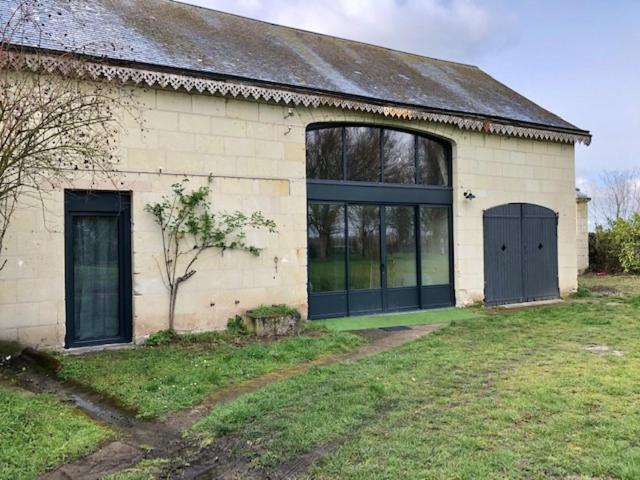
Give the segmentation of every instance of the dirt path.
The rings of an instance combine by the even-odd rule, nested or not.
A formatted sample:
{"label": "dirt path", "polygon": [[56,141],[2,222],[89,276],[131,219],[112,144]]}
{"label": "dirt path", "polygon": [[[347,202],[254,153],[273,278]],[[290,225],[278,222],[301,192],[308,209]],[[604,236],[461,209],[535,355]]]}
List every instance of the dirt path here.
{"label": "dirt path", "polygon": [[46,392],[65,402],[72,403],[90,417],[109,426],[116,432],[117,440],[110,442],[97,451],[40,477],[48,480],[70,479],[97,480],[106,475],[131,467],[144,458],[171,458],[171,464],[163,470],[163,477],[191,479],[200,478],[292,478],[308,469],[311,464],[339,445],[335,444],[322,446],[269,472],[261,472],[252,470],[244,455],[238,454],[246,448],[237,438],[224,437],[205,448],[182,438],[182,432],[204,417],[216,406],[233,400],[242,395],[259,389],[271,383],[303,373],[313,367],[351,361],[396,347],[425,335],[446,324],[417,326],[392,332],[375,329],[354,332],[368,339],[368,344],[348,353],[323,357],[271,373],[246,382],[218,390],[194,408],[172,414],[154,421],[141,421],[117,404],[114,400],[74,384],[56,379],[49,369],[38,366],[38,359],[28,354],[17,357],[8,368],[3,369],[2,376],[33,392]]}

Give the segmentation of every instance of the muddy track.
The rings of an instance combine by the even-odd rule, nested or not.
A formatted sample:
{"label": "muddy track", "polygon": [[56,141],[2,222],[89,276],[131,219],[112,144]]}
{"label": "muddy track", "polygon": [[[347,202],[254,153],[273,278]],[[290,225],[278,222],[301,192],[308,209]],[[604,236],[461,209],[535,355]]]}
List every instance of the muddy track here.
{"label": "muddy track", "polygon": [[[219,438],[209,445],[185,450],[186,456],[174,459],[158,473],[158,478],[176,480],[276,480],[295,479],[305,477],[314,464],[343,445],[356,435],[368,424],[364,419],[360,424],[338,439],[320,444],[305,452],[276,465],[266,467],[260,464],[259,459],[269,452],[266,449],[243,438],[241,433],[230,434]],[[389,402],[379,406],[371,417],[383,417],[396,407],[396,402]]]}
{"label": "muddy track", "polygon": [[216,406],[233,400],[241,395],[255,391],[271,383],[303,373],[313,367],[351,361],[393,348],[425,335],[445,325],[444,324],[416,326],[409,329],[391,332],[375,329],[356,332],[368,340],[368,344],[349,353],[324,357],[277,371],[240,384],[220,389],[208,397],[198,406],[154,420],[146,421],[139,419],[115,400],[80,385],[60,380],[55,374],[56,365],[48,364],[49,360],[28,349],[0,369],[0,377],[25,389],[37,393],[48,393],[63,401],[74,405],[91,418],[108,426],[115,431],[117,439],[108,443],[97,451],[42,476],[43,479],[70,479],[95,480],[135,465],[144,458],[167,458],[171,461],[162,471],[161,477],[174,479],[241,478],[279,479],[294,478],[307,471],[311,465],[338,446],[338,444],[323,445],[269,471],[254,468],[250,460],[260,453],[253,451],[236,436],[221,437],[204,449],[197,441],[184,438],[182,433],[207,414]]}
{"label": "muddy track", "polygon": [[306,473],[314,463],[338,448],[344,442],[332,442],[318,446],[305,453],[274,467],[266,469],[255,465],[254,459],[258,458],[262,452],[249,445],[238,435],[221,437],[210,446],[191,452],[191,456],[175,459],[159,473],[159,478],[175,480],[224,480],[249,479],[260,480],[293,479],[298,478]]}

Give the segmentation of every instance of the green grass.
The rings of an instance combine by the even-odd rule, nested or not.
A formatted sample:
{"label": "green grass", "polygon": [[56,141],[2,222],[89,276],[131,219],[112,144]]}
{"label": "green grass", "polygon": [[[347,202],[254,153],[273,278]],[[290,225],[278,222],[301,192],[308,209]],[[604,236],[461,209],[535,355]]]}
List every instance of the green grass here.
{"label": "green grass", "polygon": [[72,460],[97,448],[99,444],[111,437],[112,433],[71,408],[44,394],[32,395],[11,387],[0,385],[0,480],[33,479],[40,473]]}
{"label": "green grass", "polygon": [[[349,363],[316,368],[304,374],[271,385],[213,410],[210,415],[195,426],[193,433],[206,443],[228,432],[245,438],[254,452],[254,464],[269,467],[330,442],[339,446],[311,468],[310,478],[334,479],[544,479],[640,478],[640,279],[625,279],[625,295],[612,307],[610,297],[581,299],[563,304],[517,311],[504,311],[493,316],[453,322],[450,326],[394,350]],[[625,352],[622,356],[586,350],[594,344]]]}
{"label": "green grass", "polygon": [[313,323],[335,331],[345,331],[396,326],[400,326],[423,325],[441,323],[448,323],[452,321],[472,319],[481,317],[484,314],[470,309],[448,308],[438,309],[396,314],[338,318],[312,321]]}
{"label": "green grass", "polygon": [[585,274],[578,279],[581,287],[589,289],[595,296],[610,295],[636,295],[640,294],[638,290],[638,276],[623,274],[600,276],[592,274]]}
{"label": "green grass", "polygon": [[364,340],[354,335],[335,332],[324,333],[316,329],[310,329],[303,335],[287,338],[270,343],[263,342],[251,337],[239,336],[227,331],[183,336],[176,342],[165,345],[99,353],[81,356],[61,356],[59,376],[79,382],[111,396],[144,418],[154,417],[197,404],[207,395],[221,387],[235,384],[289,366],[314,359],[324,355],[348,351],[362,344]]}

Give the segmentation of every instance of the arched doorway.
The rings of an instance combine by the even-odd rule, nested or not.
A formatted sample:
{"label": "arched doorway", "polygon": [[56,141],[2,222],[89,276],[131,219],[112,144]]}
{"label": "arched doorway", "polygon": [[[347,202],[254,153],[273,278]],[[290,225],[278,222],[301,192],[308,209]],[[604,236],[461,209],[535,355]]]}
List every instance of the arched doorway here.
{"label": "arched doorway", "polygon": [[484,252],[485,304],[493,305],[559,298],[558,280],[557,215],[550,209],[537,205],[522,203],[512,203],[491,208],[484,212]]}
{"label": "arched doorway", "polygon": [[409,132],[373,126],[328,124],[310,127],[307,132],[308,258],[308,294],[310,319],[448,306],[453,304],[451,150],[449,145],[441,140]]}

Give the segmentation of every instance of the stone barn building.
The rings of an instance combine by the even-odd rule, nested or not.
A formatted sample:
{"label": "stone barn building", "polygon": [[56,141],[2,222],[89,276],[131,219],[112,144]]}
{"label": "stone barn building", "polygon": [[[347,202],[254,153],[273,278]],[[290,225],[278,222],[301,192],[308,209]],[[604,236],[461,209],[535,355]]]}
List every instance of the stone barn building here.
{"label": "stone barn building", "polygon": [[[194,188],[212,178],[212,201],[216,210],[261,211],[278,224],[278,234],[259,232],[250,239],[264,251],[256,258],[242,252],[204,253],[196,277],[183,285],[176,307],[176,328],[180,331],[223,329],[229,317],[261,304],[287,303],[311,319],[466,305],[479,301],[494,304],[556,298],[577,288],[578,256],[574,147],[577,142],[590,143],[591,135],[515,92],[475,66],[445,61],[281,26],[165,0],[119,0],[75,1],[52,0],[38,4],[42,32],[9,38],[23,52],[8,60],[4,68],[49,72],[52,78],[72,74],[91,82],[112,82],[133,90],[145,128],[126,115],[120,137],[117,183],[79,177],[45,196],[45,210],[28,203],[20,203],[0,253],[8,262],[0,274],[0,337],[34,345],[62,348],[133,342],[167,326],[168,295],[157,263],[162,251],[159,229],[144,206],[168,194],[173,183],[187,177]],[[82,67],[70,73],[64,52],[71,50],[84,56]],[[0,5],[0,19],[6,20],[17,3],[11,0]],[[108,269],[110,279],[97,280]]]}

